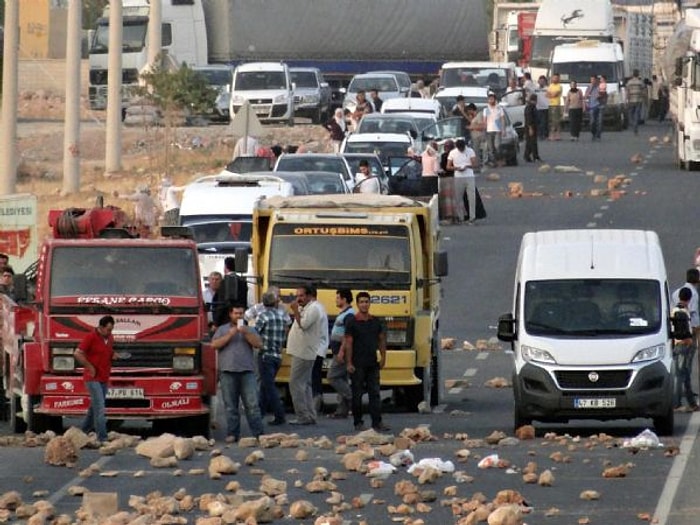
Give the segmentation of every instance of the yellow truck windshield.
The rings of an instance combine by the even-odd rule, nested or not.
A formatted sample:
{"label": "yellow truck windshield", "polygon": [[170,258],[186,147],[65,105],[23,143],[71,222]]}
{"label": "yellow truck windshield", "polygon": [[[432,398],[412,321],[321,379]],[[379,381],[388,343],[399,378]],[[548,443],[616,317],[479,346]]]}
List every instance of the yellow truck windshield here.
{"label": "yellow truck windshield", "polygon": [[400,289],[410,286],[411,265],[410,246],[407,227],[394,225],[340,224],[308,225],[302,224],[276,224],[273,233],[270,254],[269,280],[271,285],[288,286],[305,280],[331,283],[335,286],[365,286],[375,288]]}

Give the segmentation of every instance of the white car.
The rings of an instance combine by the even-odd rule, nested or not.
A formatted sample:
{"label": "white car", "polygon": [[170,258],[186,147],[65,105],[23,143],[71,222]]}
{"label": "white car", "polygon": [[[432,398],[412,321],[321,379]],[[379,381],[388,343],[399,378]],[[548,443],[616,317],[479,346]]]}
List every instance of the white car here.
{"label": "white car", "polygon": [[354,113],[356,106],[356,96],[359,91],[364,91],[368,100],[370,99],[369,92],[375,89],[379,92],[379,97],[385,102],[393,98],[399,98],[408,96],[409,89],[400,85],[397,78],[394,74],[388,72],[386,73],[370,73],[355,75],[350,82],[346,90],[342,108]]}
{"label": "white car", "polygon": [[394,98],[383,102],[381,110],[382,113],[406,113],[428,115],[432,115],[438,121],[443,115],[443,108],[439,101],[435,99],[411,98]]}
{"label": "white car", "polygon": [[233,72],[230,99],[230,113],[231,119],[247,100],[251,104],[251,108],[261,121],[274,122],[287,122],[291,127],[294,123],[294,96],[289,69],[285,63],[265,62],[239,64]]}
{"label": "white car", "polygon": [[373,153],[377,155],[385,167],[388,166],[390,157],[405,157],[409,149],[414,146],[414,142],[410,135],[402,133],[357,133],[347,136],[341,145],[341,153]]}

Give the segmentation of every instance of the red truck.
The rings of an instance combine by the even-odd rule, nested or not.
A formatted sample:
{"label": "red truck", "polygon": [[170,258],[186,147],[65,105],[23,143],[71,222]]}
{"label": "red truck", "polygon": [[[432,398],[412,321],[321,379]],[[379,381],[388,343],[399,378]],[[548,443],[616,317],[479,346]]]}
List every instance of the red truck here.
{"label": "red truck", "polygon": [[62,416],[80,417],[85,414],[90,400],[82,379],[82,371],[72,355],[84,335],[95,328],[100,317],[109,313],[115,318],[114,337],[118,360],[114,361],[107,399],[108,419],[151,419],[159,429],[207,435],[210,427],[210,400],[216,391],[216,354],[207,341],[207,319],[202,293],[196,245],[191,239],[152,239],[134,238],[122,228],[124,215],[116,208],[51,212],[49,220],[54,236],[43,243],[36,265],[15,280],[15,302],[2,295],[3,387],[13,432],[62,430]]}

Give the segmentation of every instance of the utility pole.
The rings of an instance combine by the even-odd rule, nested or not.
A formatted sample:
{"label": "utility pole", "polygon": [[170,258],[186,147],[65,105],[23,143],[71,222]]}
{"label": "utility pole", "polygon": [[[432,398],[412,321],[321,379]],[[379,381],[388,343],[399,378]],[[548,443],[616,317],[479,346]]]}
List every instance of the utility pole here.
{"label": "utility pole", "polygon": [[66,79],[65,102],[64,130],[63,171],[63,181],[62,194],[69,194],[79,192],[80,180],[80,71],[81,50],[82,2],[78,0],[70,0],[68,11],[66,51]]}
{"label": "utility pole", "polygon": [[19,27],[19,0],[5,0],[4,41],[3,53],[4,57],[3,67],[2,104],[0,124],[0,195],[10,195],[16,192],[17,166],[16,139],[17,135],[18,67]]}
{"label": "utility pole", "polygon": [[111,0],[109,9],[108,72],[107,113],[106,132],[106,164],[105,175],[121,171],[121,133],[122,111],[122,50],[123,30],[122,26],[123,18],[123,11],[122,0]]}
{"label": "utility pole", "polygon": [[148,54],[147,58],[149,66],[152,68],[156,64],[156,60],[161,51],[162,43],[162,0],[153,0],[150,5],[148,32]]}

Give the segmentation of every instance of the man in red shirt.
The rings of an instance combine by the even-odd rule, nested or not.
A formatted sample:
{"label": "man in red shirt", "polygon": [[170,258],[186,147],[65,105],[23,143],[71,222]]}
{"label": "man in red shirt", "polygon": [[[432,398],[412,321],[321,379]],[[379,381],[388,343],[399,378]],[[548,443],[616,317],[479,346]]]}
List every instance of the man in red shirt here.
{"label": "man in red shirt", "polygon": [[97,439],[101,442],[107,441],[107,434],[105,408],[107,391],[111,370],[112,360],[118,358],[113,349],[113,338],[112,333],[115,321],[112,316],[108,315],[101,318],[95,330],[88,333],[79,345],[74,354],[76,361],[84,367],[83,380],[91,398],[91,403],[82,425],[82,430],[87,433],[93,430],[97,433]]}

